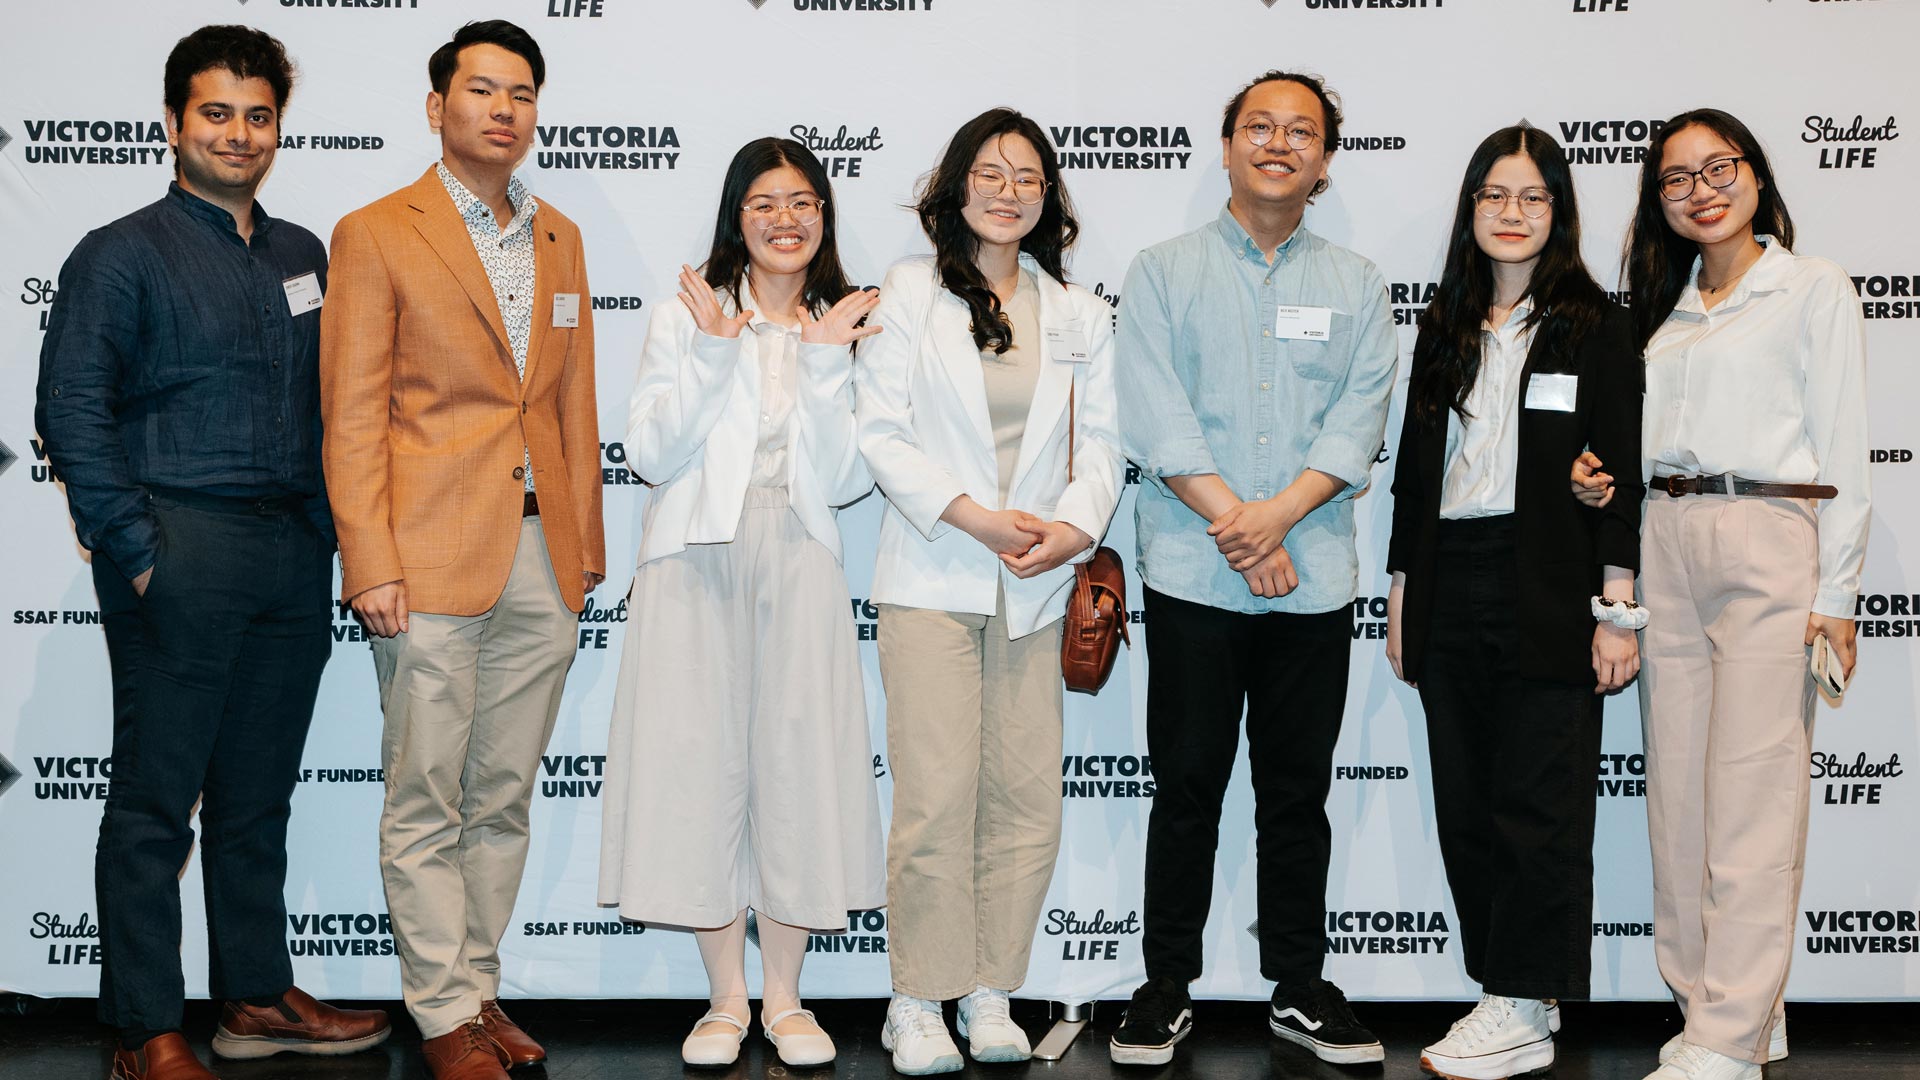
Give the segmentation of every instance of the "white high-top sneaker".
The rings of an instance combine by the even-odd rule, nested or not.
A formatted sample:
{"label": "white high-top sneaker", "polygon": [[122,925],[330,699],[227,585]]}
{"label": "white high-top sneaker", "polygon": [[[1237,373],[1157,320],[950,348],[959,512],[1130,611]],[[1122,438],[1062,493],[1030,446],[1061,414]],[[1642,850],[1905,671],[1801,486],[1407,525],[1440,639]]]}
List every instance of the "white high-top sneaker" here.
{"label": "white high-top sneaker", "polygon": [[1422,1066],[1432,1073],[1459,1080],[1499,1080],[1547,1069],[1554,1064],[1554,1049],[1545,1002],[1485,994],[1472,1011],[1452,1026],[1446,1036],[1423,1050]]}
{"label": "white high-top sneaker", "polygon": [[1009,996],[1006,992],[985,987],[979,987],[959,1002],[957,1029],[960,1036],[969,1040],[969,1051],[974,1060],[981,1062],[1014,1062],[1030,1060],[1031,1052],[1028,1036],[1009,1016]]}
{"label": "white high-top sneaker", "polygon": [[1763,1073],[1761,1065],[1732,1058],[1695,1044],[1682,1042],[1670,1059],[1643,1080],[1761,1080]]}
{"label": "white high-top sneaker", "polygon": [[918,1076],[957,1071],[963,1067],[964,1060],[947,1030],[939,1003],[896,994],[891,1001],[881,1035],[882,1048],[892,1053],[893,1070],[904,1075]]}
{"label": "white high-top sneaker", "polygon": [[[1789,1056],[1789,1049],[1786,1022],[1783,1015],[1775,1024],[1771,1030],[1768,1059],[1769,1063],[1781,1061]],[[1660,1049],[1658,1059],[1663,1064],[1671,1058],[1683,1042],[1684,1032],[1669,1039]]]}

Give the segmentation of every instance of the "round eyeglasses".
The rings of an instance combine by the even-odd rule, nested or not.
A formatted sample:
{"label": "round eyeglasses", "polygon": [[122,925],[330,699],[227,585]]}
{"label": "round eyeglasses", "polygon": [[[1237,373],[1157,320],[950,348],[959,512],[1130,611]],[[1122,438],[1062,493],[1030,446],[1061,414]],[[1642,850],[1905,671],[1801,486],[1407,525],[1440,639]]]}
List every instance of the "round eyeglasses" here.
{"label": "round eyeglasses", "polygon": [[823,200],[802,197],[783,204],[776,204],[770,201],[750,203],[740,208],[746,220],[761,231],[768,231],[777,224],[782,214],[786,213],[797,227],[809,227],[821,220],[824,204]]}
{"label": "round eyeglasses", "polygon": [[1738,164],[1746,159],[1740,156],[1730,156],[1709,161],[1700,170],[1678,171],[1662,176],[1659,182],[1661,194],[1668,201],[1680,202],[1690,198],[1701,180],[1711,188],[1716,190],[1728,188],[1738,179]]}
{"label": "round eyeglasses", "polygon": [[1239,126],[1236,130],[1244,131],[1248,142],[1256,147],[1269,145],[1277,133],[1283,134],[1285,144],[1296,150],[1306,150],[1321,136],[1312,127],[1302,123],[1294,123],[1283,127],[1266,120],[1253,120]]}
{"label": "round eyeglasses", "polygon": [[998,198],[1010,184],[1017,202],[1028,205],[1038,204],[1044,197],[1049,183],[1041,177],[1021,176],[1010,180],[1001,172],[990,169],[975,169],[970,172],[973,190],[983,199]]}
{"label": "round eyeglasses", "polygon": [[1515,194],[1498,187],[1487,187],[1473,193],[1471,197],[1477,212],[1482,217],[1493,218],[1501,213],[1509,201],[1516,201],[1521,212],[1526,218],[1537,219],[1544,217],[1550,209],[1554,200],[1547,191],[1537,188],[1526,188]]}

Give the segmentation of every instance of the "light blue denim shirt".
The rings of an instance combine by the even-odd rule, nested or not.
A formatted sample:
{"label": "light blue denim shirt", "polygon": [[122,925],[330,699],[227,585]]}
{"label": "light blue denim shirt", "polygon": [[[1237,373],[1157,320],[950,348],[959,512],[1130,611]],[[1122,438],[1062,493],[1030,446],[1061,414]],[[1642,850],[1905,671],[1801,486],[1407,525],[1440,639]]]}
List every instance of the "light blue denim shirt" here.
{"label": "light blue denim shirt", "polygon": [[[1364,489],[1382,442],[1399,350],[1384,279],[1372,262],[1300,228],[1279,248],[1272,265],[1225,207],[1215,222],[1142,251],[1129,270],[1119,311],[1116,363],[1122,445],[1145,479],[1135,504],[1139,572],[1148,586],[1166,595],[1240,613],[1332,611],[1353,601],[1357,580],[1352,498]],[[1243,500],[1270,498],[1311,467],[1346,481],[1347,488],[1295,525],[1285,541],[1300,585],[1284,598],[1256,597],[1220,554],[1203,518],[1185,506],[1165,485],[1163,477],[1215,473]],[[1281,305],[1331,308],[1330,332],[1325,340],[1285,340],[1274,332]]]}

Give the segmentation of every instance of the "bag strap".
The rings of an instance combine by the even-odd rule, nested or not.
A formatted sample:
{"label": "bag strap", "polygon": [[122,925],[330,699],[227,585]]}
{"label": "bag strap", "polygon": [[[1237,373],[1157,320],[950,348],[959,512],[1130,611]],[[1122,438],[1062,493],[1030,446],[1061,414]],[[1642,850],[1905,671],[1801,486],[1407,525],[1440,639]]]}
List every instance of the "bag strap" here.
{"label": "bag strap", "polygon": [[1077,383],[1077,376],[1070,376],[1069,403],[1068,484],[1074,482],[1074,445],[1077,435],[1075,423],[1075,390]]}

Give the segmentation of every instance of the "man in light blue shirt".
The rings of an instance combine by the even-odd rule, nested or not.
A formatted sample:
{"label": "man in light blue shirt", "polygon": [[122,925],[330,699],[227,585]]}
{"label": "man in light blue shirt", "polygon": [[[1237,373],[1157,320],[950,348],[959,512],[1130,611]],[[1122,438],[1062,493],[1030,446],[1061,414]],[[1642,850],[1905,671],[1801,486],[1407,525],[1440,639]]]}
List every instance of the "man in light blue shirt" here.
{"label": "man in light blue shirt", "polygon": [[1314,76],[1277,72],[1262,75],[1232,100],[1222,120],[1222,150],[1231,198],[1215,222],[1141,252],[1127,276],[1116,350],[1123,447],[1147,480],[1136,502],[1136,528],[1149,628],[1148,745],[1157,782],[1147,842],[1144,948],[1148,982],[1137,991],[1109,1050],[1116,1063],[1162,1064],[1191,1027],[1187,984],[1200,975],[1220,812],[1245,711],[1256,802],[1259,931],[1262,975],[1276,983],[1269,1028],[1330,1063],[1381,1061],[1379,1041],[1355,1020],[1339,988],[1321,978],[1330,836],[1325,803],[1345,698],[1357,573],[1352,506],[1380,449],[1398,352],[1384,280],[1372,262],[1325,241],[1300,225],[1308,202],[1323,190],[1341,119],[1337,101]]}

